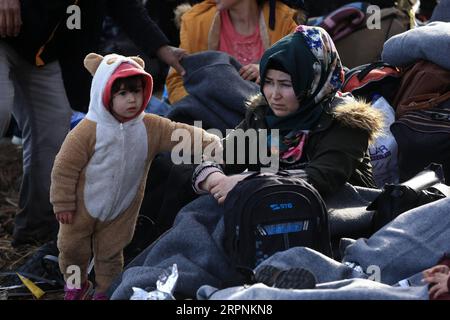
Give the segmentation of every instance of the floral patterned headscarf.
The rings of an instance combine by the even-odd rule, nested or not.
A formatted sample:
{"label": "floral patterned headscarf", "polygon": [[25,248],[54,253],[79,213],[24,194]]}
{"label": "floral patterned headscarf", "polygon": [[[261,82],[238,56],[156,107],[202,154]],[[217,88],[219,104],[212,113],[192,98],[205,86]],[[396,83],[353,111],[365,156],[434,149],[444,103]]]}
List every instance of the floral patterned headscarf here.
{"label": "floral patterned headscarf", "polygon": [[325,30],[319,27],[312,27],[300,25],[295,32],[281,39],[265,51],[260,63],[261,93],[265,83],[265,77],[268,69],[277,69],[290,74],[294,91],[300,104],[299,109],[294,113],[285,117],[277,117],[270,109],[265,117],[269,128],[280,129],[280,151],[289,149],[292,143],[299,141],[299,132],[307,132],[314,128],[323,112],[327,109],[332,99],[340,88],[344,79],[344,71],[338,53],[330,36]]}

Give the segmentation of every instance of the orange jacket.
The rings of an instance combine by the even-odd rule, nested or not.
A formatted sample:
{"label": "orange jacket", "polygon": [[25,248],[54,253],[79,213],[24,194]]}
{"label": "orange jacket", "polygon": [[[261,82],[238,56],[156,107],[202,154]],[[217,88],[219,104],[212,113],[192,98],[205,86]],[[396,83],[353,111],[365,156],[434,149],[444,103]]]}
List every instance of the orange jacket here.
{"label": "orange jacket", "polygon": [[[207,0],[195,5],[182,16],[180,34],[180,48],[184,49],[189,53],[194,53],[207,50],[218,50],[219,46],[220,32],[220,15],[214,0]],[[275,29],[271,30],[268,26],[269,16],[269,6],[268,1],[264,3],[259,25],[264,48],[266,49],[279,39],[294,31],[297,26],[295,19],[295,10],[278,1],[276,3]],[[169,100],[172,104],[188,95],[183,85],[183,78],[171,67],[166,82],[167,88],[169,95]]]}

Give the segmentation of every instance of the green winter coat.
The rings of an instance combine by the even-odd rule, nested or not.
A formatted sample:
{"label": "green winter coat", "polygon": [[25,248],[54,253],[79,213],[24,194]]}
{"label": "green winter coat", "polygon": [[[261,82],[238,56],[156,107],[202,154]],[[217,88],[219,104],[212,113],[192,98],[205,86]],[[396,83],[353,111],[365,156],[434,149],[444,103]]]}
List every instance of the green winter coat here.
{"label": "green winter coat", "polygon": [[[329,111],[323,113],[318,123],[310,134],[305,149],[307,160],[284,167],[280,161],[280,169],[303,169],[307,175],[307,179],[319,192],[323,197],[334,193],[347,182],[354,185],[359,186],[376,188],[373,178],[370,160],[367,150],[370,142],[378,135],[382,127],[383,121],[382,114],[364,102],[355,100],[352,96],[348,95],[341,98],[335,98]],[[269,107],[264,97],[260,94],[252,98],[248,104],[248,108],[245,118],[235,129],[268,129],[264,117]],[[246,148],[246,164],[227,164],[226,156],[223,167],[225,174],[234,174],[243,172],[246,168],[250,171],[259,171],[262,166],[259,162],[251,165],[248,157],[249,146],[247,141]],[[228,140],[233,135],[227,135]],[[223,141],[226,149],[227,142]]]}

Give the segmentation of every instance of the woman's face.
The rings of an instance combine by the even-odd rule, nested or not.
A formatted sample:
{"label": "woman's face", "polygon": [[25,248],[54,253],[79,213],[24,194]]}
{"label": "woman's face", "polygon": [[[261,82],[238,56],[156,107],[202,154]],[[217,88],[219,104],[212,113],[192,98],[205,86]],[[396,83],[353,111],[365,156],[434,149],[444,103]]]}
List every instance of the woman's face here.
{"label": "woman's face", "polygon": [[263,91],[271,109],[276,116],[281,117],[287,116],[297,111],[299,107],[299,101],[298,101],[292,86],[291,76],[287,73],[277,70],[272,69],[268,69],[267,74],[266,72],[265,82],[263,87]]}

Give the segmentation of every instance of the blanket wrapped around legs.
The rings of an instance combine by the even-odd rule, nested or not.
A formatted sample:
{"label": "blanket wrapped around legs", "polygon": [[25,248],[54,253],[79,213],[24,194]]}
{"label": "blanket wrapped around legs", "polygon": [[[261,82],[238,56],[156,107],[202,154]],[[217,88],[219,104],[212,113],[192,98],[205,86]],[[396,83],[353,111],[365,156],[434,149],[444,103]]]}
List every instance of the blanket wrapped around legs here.
{"label": "blanket wrapped around legs", "polygon": [[123,273],[121,277],[110,290],[114,290],[111,299],[129,299],[133,292],[131,287],[138,287],[144,289],[155,288],[158,277],[167,267],[177,264],[179,275],[175,296],[194,297],[197,290],[201,285],[208,284],[221,288],[223,282],[233,279],[236,275],[235,271],[228,262],[228,259],[222,247],[224,230],[223,217],[223,207],[217,205],[216,201],[211,195],[206,195],[195,200],[183,208],[177,216],[173,227],[139,255],[132,262]]}
{"label": "blanket wrapped around legs", "polygon": [[[361,299],[361,288],[371,288],[372,294],[363,297],[377,299],[392,298],[397,299],[426,298],[426,286],[411,287],[406,289],[392,286],[401,280],[415,275],[425,269],[435,265],[444,254],[450,252],[450,197],[411,210],[400,215],[369,238],[361,238],[345,248],[343,260],[360,266],[362,272],[307,248],[294,248],[276,254],[259,265],[271,264],[281,268],[305,268],[314,273],[318,284],[317,288],[329,288],[329,296],[320,290],[291,290],[297,294],[294,299],[336,299],[353,297]],[[168,267],[177,263],[179,274],[175,297],[196,297],[197,290],[205,284],[209,287],[198,298],[206,298],[217,290],[212,288],[222,288],[237,276],[222,247],[224,231],[223,216],[223,209],[211,195],[205,195],[195,200],[183,208],[179,213],[172,228],[134,259],[121,276],[111,288],[111,299],[129,299],[132,293],[132,286],[148,290],[154,288],[159,275]],[[260,295],[265,291],[269,299],[288,298],[284,289],[266,290],[244,296],[247,288],[239,287],[242,292],[239,298],[264,298]],[[379,271],[378,283],[368,280],[374,265]],[[347,281],[331,285],[330,282]],[[215,295],[224,299],[226,295]],[[262,285],[257,284],[249,288]]]}

